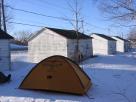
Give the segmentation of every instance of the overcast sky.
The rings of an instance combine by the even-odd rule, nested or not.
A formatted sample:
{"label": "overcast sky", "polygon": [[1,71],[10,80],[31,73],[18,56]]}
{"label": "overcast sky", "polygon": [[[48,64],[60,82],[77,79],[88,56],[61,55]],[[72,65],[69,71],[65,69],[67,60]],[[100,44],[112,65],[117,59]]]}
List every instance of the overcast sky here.
{"label": "overcast sky", "polygon": [[[98,33],[102,33],[108,35],[119,35],[124,34],[124,37],[127,32],[128,32],[128,28],[116,27],[113,26],[118,22],[108,21],[104,18],[104,14],[98,9],[98,5],[90,0],[78,0],[80,5],[82,5],[79,7],[82,7],[81,17],[83,17],[85,22],[84,24],[85,32],[88,34],[93,32]],[[15,8],[35,12],[46,15],[51,16],[69,18],[74,18],[69,6],[68,7],[67,1],[69,1],[71,0],[8,0],[8,5]],[[52,27],[66,29],[73,29],[73,26],[69,23],[71,22],[67,21],[59,20],[42,16],[38,15],[31,14],[19,11],[9,9],[9,15],[10,13],[13,17],[12,21],[15,22],[30,24],[34,25]],[[12,33],[23,30],[36,31],[42,28],[39,27],[25,26],[26,25],[13,24],[9,31]],[[73,4],[72,0],[71,1],[71,2],[72,6]]]}

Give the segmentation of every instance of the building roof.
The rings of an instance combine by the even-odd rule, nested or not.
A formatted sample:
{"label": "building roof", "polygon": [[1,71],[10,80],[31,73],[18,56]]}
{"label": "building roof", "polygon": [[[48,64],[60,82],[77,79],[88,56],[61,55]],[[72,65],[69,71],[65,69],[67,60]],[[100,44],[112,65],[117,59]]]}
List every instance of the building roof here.
{"label": "building roof", "polygon": [[[74,30],[68,30],[64,29],[52,28],[46,27],[37,32],[34,36],[29,39],[30,40],[31,40],[37,36],[46,29],[48,29],[62,36],[67,38],[68,39],[77,39],[76,31]],[[89,36],[82,33],[78,32],[79,36],[79,39],[90,39],[93,38]]]}
{"label": "building roof", "polygon": [[13,39],[13,37],[12,36],[8,34],[4,31],[0,29],[0,39]]}
{"label": "building roof", "polygon": [[103,34],[93,33],[91,33],[97,35],[105,39],[109,40],[116,41],[116,40],[108,36]]}
{"label": "building roof", "polygon": [[113,36],[121,40],[129,42],[129,41],[118,36]]}
{"label": "building roof", "polygon": [[[77,35],[75,30],[66,30],[62,29],[50,28],[46,28],[49,29],[65,37],[69,39],[77,39]],[[78,32],[79,36],[79,39],[90,39],[91,37],[82,33]]]}

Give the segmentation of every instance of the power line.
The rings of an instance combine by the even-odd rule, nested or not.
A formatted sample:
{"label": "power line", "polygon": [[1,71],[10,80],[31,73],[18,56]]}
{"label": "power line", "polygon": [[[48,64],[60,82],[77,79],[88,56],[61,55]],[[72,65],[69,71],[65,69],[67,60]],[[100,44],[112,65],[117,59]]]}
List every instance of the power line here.
{"label": "power line", "polygon": [[61,17],[51,16],[39,13],[26,10],[16,8],[6,5],[5,6],[13,10],[19,11],[23,12],[37,15],[46,17],[56,19],[67,21],[76,21],[74,19],[70,19]]}
{"label": "power line", "polygon": [[44,27],[46,26],[38,25],[30,24],[26,23],[16,22],[8,22],[6,23],[11,23],[21,25],[31,26],[36,27]]}
{"label": "power line", "polygon": [[[37,25],[28,23],[16,22],[8,22],[6,23],[11,23],[19,25],[28,26],[41,28],[45,27],[47,26],[41,25]],[[104,29],[104,28],[103,27],[103,29]],[[106,29],[106,28],[105,27],[105,29]]]}
{"label": "power line", "polygon": [[[15,8],[8,5],[5,5],[5,7],[7,7],[13,10],[19,11],[32,14],[41,16],[55,19],[67,21],[76,21],[74,19],[70,19],[62,17],[59,17],[47,15],[39,13],[26,10]],[[29,24],[19,23],[14,22],[10,22],[8,23],[20,24],[32,26],[42,27],[44,26],[39,26],[35,25],[31,24],[33,25]],[[87,23],[89,22],[84,22],[86,24],[92,27],[92,26],[96,28],[103,29],[107,29],[105,28],[104,28],[94,25]],[[82,22],[82,21],[83,20],[79,21],[77,22]]]}
{"label": "power line", "polygon": [[[23,3],[24,1],[27,5],[29,3],[31,5],[37,8],[38,6],[38,9],[43,10],[44,9],[46,8],[44,7],[48,8],[47,7],[48,6],[49,7],[53,9],[53,12],[55,10],[57,12],[61,14],[63,14],[63,12],[59,10],[61,10],[68,9],[60,5],[58,5],[54,3],[49,2],[45,0],[38,0],[34,2],[32,1],[34,0],[24,0]],[[46,5],[47,5],[47,6],[44,6]],[[40,8],[41,8],[42,9],[40,9]],[[56,8],[57,8],[58,9],[56,9]],[[55,9],[54,9],[54,8],[55,8]]]}
{"label": "power line", "polygon": [[[32,2],[34,5],[36,4],[37,6],[39,7],[39,5],[37,5],[37,2],[41,5],[42,4],[42,6],[44,5],[45,8],[45,5],[47,5],[54,8],[57,8],[63,10],[63,9],[67,9],[67,8],[60,5],[57,5],[58,4],[52,3],[47,0],[37,0],[37,2],[33,2],[33,0],[24,0],[25,3],[27,1],[27,3],[30,3],[32,5]],[[41,7],[41,6],[40,7]]]}

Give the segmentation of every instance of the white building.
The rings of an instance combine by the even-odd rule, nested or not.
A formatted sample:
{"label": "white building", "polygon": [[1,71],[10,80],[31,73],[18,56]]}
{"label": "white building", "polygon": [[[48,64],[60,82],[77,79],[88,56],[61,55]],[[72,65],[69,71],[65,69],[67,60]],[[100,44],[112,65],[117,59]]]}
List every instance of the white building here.
{"label": "white building", "polygon": [[10,39],[12,39],[14,38],[5,32],[1,30],[0,31],[0,71],[1,71],[5,70],[10,69],[11,65],[10,54]]}
{"label": "white building", "polygon": [[130,42],[129,41],[118,36],[113,36],[115,37],[111,37],[116,40],[116,48],[117,52],[128,52],[130,49]]}
{"label": "white building", "polygon": [[92,39],[93,49],[93,54],[96,55],[104,55],[115,54],[116,52],[116,40],[115,40],[112,38],[108,36],[102,34],[92,33],[91,35]]}
{"label": "white building", "polygon": [[[52,28],[44,28],[41,30],[30,39],[28,43],[28,47],[29,59],[33,62],[37,63],[46,58],[53,55],[60,55],[71,58],[72,60],[76,61],[77,57],[77,50],[76,52],[77,44],[77,36],[75,31],[73,30],[68,30]],[[93,55],[92,52],[92,39],[91,37],[86,35],[79,32],[79,44],[78,42],[79,47],[79,51],[78,57],[82,58],[81,59],[81,60],[89,57]]]}

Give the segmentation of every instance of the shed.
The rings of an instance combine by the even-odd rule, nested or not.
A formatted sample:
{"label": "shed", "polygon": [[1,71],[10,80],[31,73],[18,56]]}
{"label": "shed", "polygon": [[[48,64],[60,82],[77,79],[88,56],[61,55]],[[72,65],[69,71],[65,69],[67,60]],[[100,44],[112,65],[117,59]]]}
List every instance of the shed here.
{"label": "shed", "polygon": [[[69,58],[75,61],[76,61],[77,49],[76,51],[77,45],[77,36],[76,31],[72,30],[60,29],[56,28],[52,28],[46,27],[37,32],[33,37],[31,37],[28,43],[28,48],[29,58],[32,62],[36,63],[39,62],[44,59],[50,56],[57,55],[61,55]],[[78,35],[79,41],[78,43],[79,47],[79,56],[78,56],[80,59],[81,60],[85,59],[93,55],[92,52],[92,39],[91,37],[80,32],[78,32],[79,37]]]}
{"label": "shed", "polygon": [[0,71],[8,69],[11,67],[10,53],[10,39],[12,39],[14,38],[2,30],[0,30]]}
{"label": "shed", "polygon": [[111,37],[116,40],[116,48],[117,52],[128,52],[130,49],[130,42],[129,41],[118,36],[113,36],[115,37]]}
{"label": "shed", "polygon": [[93,33],[92,32],[91,36],[93,39],[92,38],[93,50],[93,54],[96,55],[104,55],[115,54],[116,52],[116,40],[108,36],[103,34]]}

